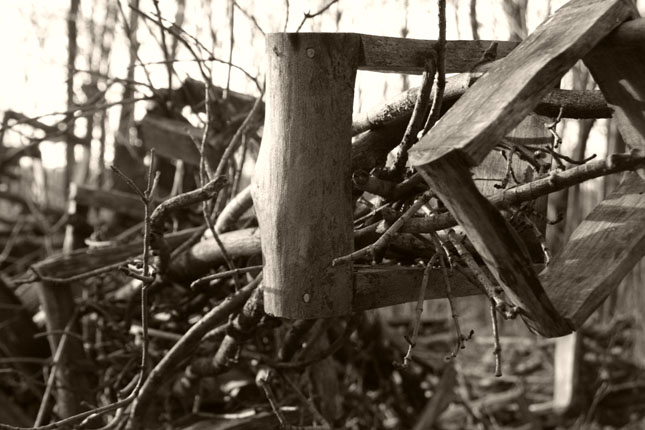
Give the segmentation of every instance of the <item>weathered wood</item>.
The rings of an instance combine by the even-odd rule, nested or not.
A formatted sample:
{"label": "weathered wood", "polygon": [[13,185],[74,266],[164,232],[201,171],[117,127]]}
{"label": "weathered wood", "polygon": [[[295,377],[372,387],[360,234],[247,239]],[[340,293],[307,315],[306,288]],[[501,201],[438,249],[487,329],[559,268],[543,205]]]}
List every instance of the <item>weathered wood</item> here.
{"label": "weathered wood", "polygon": [[83,185],[76,185],[75,201],[78,205],[86,207],[93,207],[109,209],[120,214],[123,214],[138,220],[143,219],[144,213],[143,206],[139,197],[133,194],[115,190],[108,190],[100,189]]}
{"label": "weathered wood", "polygon": [[[354,274],[354,296],[352,310],[356,312],[404,303],[417,301],[423,276],[424,268],[414,267],[356,267]],[[482,291],[457,270],[449,274],[453,297],[461,297],[482,294]],[[428,287],[426,291],[425,299],[429,300],[446,298],[445,282],[441,269],[433,269],[430,273]]]}
{"label": "weathered wood", "polygon": [[[597,45],[584,60],[585,64],[589,69],[598,85],[603,92],[610,106],[614,108],[618,128],[625,142],[634,149],[645,150],[645,18],[640,18],[624,24]],[[638,13],[634,8],[634,14]]]}
{"label": "weathered wood", "polygon": [[[31,266],[32,270],[39,275],[44,277],[61,278],[67,278],[78,275],[113,264],[120,262],[140,254],[142,251],[142,242],[138,241],[130,244],[110,246],[102,248],[90,249],[81,249],[75,250],[67,254],[56,254]],[[172,250],[188,239],[199,229],[195,228],[165,235],[166,242]]]}
{"label": "weathered wood", "polygon": [[520,308],[520,314],[529,327],[544,336],[552,337],[568,334],[571,330],[563,319],[558,315],[541,286],[536,274],[533,270],[528,252],[514,231],[499,212],[476,188],[466,165],[457,152],[450,152],[437,161],[417,168],[424,178],[441,198],[442,202],[449,208],[454,217],[467,233],[469,238],[512,302]]}
{"label": "weathered wood", "polygon": [[[144,145],[148,148],[154,148],[157,153],[166,158],[182,160],[193,165],[199,165],[200,156],[195,142],[201,142],[203,130],[201,129],[180,121],[148,114],[139,122],[139,128]],[[209,154],[210,148],[205,148],[207,155]]]}
{"label": "weathered wood", "polygon": [[645,186],[645,182],[634,173],[630,173],[613,193],[606,197],[585,219],[576,229],[560,254],[556,256],[546,270],[540,274],[540,278],[556,308],[574,328],[580,328],[585,321],[610,293],[618,287],[620,281],[645,254]]}
{"label": "weathered wood", "polygon": [[420,142],[410,152],[410,161],[415,165],[423,165],[439,158],[450,151],[460,151],[469,165],[479,164],[501,138],[531,111],[573,64],[585,55],[602,39],[622,22],[632,16],[633,12],[626,0],[572,0],[560,9],[506,57],[497,63],[482,77],[470,89]]}
{"label": "weathered wood", "polygon": [[267,36],[267,73],[266,114],[263,140],[257,162],[252,193],[259,224],[262,231],[262,249],[265,262],[264,277],[265,311],[276,316],[291,318],[320,318],[351,313],[351,262],[331,267],[332,260],[353,251],[353,221],[351,189],[351,127],[354,83],[361,47],[360,36],[352,34],[292,34],[276,33]]}
{"label": "weathered wood", "polygon": [[[438,41],[366,35],[361,34],[362,50],[362,57],[358,66],[360,70],[413,74],[422,74],[425,61],[434,53],[438,45]],[[506,57],[518,44],[517,42],[481,40],[475,41],[465,41],[446,41],[446,73],[459,73],[471,70],[481,59],[483,54],[493,42],[497,43],[497,58]]]}
{"label": "weathered wood", "polygon": [[471,241],[511,300],[520,307],[522,316],[529,327],[547,337],[561,336],[570,332],[572,328],[555,310],[532,267],[525,248],[500,214],[475,188],[468,167],[479,164],[502,137],[533,109],[539,101],[568,69],[613,29],[633,14],[625,1],[572,0],[559,10],[504,59],[499,62],[467,92],[411,152],[410,159],[465,230]]}

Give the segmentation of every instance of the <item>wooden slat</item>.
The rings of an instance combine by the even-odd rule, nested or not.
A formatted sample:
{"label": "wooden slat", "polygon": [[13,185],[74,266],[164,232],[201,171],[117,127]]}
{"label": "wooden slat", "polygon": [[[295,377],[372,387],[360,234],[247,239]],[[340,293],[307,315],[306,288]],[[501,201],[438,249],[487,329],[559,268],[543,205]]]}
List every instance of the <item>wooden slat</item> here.
{"label": "wooden slat", "polygon": [[557,313],[545,293],[532,267],[528,252],[522,242],[500,213],[476,188],[465,163],[458,156],[458,152],[451,152],[438,161],[422,167],[419,171],[466,232],[471,241],[512,302],[520,308],[520,314],[529,327],[544,336],[551,337],[564,335],[571,331],[567,324]]}
{"label": "wooden slat", "polygon": [[144,216],[143,205],[140,198],[134,194],[113,190],[105,190],[78,184],[76,187],[75,201],[78,206],[106,208],[138,220],[143,219]]}
{"label": "wooden slat", "polygon": [[502,137],[533,109],[539,101],[568,69],[613,29],[633,14],[633,10],[623,0],[572,0],[559,10],[504,59],[499,62],[467,92],[411,152],[411,161],[462,226],[473,244],[509,297],[521,310],[521,314],[528,326],[546,337],[561,336],[570,332],[572,328],[556,311],[530,264],[528,253],[520,240],[501,215],[475,188],[468,167],[479,164]]}
{"label": "wooden slat", "polygon": [[624,24],[594,48],[584,61],[604,94],[610,106],[614,108],[614,114],[620,133],[627,144],[634,149],[645,150],[645,17]]}
{"label": "wooden slat", "polygon": [[[361,70],[414,74],[421,74],[426,60],[432,55],[438,45],[438,41],[366,35],[361,34],[361,39],[363,50],[363,57],[357,67]],[[479,40],[480,41],[446,41],[446,73],[459,73],[469,71],[480,61],[484,52],[493,42],[497,42],[497,57],[501,58],[506,56],[517,46],[519,42]]]}
{"label": "wooden slat", "polygon": [[[365,268],[359,267],[354,272],[354,295],[352,307],[353,312],[361,311],[410,302],[415,302],[418,298],[423,276],[424,268],[410,267]],[[482,294],[481,290],[474,285],[463,275],[457,271],[452,271],[449,278],[453,297],[461,297]],[[426,300],[446,298],[445,281],[441,269],[433,269],[430,273],[429,281],[425,296]]]}
{"label": "wooden slat", "polygon": [[560,254],[556,256],[546,270],[540,274],[540,278],[556,308],[575,328],[579,328],[591,314],[611,292],[615,290],[622,279],[645,254],[645,182],[634,173],[629,173],[619,187],[596,207],[576,229]]}
{"label": "wooden slat", "polygon": [[471,88],[421,141],[410,152],[410,159],[413,165],[423,165],[439,158],[448,152],[457,150],[463,153],[465,161],[472,165],[479,164],[501,138],[527,115],[575,62],[589,52],[603,37],[633,14],[632,8],[624,0],[572,0],[560,9],[505,58],[497,63],[481,78]]}
{"label": "wooden slat", "polygon": [[199,165],[200,156],[194,141],[201,142],[202,130],[185,123],[175,120],[148,114],[143,118],[139,124],[142,139],[146,148],[154,148],[158,154],[166,158],[182,160],[193,165]]}

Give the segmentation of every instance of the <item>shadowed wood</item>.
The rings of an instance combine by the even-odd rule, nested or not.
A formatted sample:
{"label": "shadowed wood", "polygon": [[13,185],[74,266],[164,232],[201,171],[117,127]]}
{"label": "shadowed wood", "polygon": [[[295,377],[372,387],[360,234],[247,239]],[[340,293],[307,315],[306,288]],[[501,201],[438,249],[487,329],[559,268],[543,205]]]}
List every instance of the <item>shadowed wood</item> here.
{"label": "shadowed wood", "polygon": [[351,313],[352,289],[351,262],[332,267],[332,260],[353,251],[353,218],[351,188],[351,128],[354,84],[361,45],[360,36],[355,34],[275,33],[267,36],[267,86],[264,134],[253,181],[252,195],[262,236],[262,250],[265,263],[264,274],[264,303],[266,313],[285,318],[320,318]]}
{"label": "shadowed wood", "polygon": [[471,241],[508,296],[521,310],[521,315],[529,327],[544,336],[550,337],[563,336],[573,329],[556,311],[531,266],[527,251],[515,233],[496,209],[475,188],[468,167],[481,163],[498,141],[526,116],[569,68],[612,30],[633,14],[632,8],[624,0],[572,0],[559,10],[505,58],[497,63],[464,95],[411,152],[410,160],[465,230]]}
{"label": "shadowed wood", "polygon": [[604,37],[621,23],[634,14],[627,0],[572,0],[560,9],[506,57],[494,65],[489,72],[479,79],[472,87],[419,143],[410,152],[410,160],[413,165],[421,165],[435,160],[456,149],[464,154],[464,160],[470,165],[479,164],[501,138],[527,115],[569,69]]}
{"label": "shadowed wood", "polygon": [[[360,267],[354,271],[354,298],[352,311],[360,311],[416,301],[419,295],[419,289],[422,283],[424,268],[416,267],[386,267],[364,268]],[[452,270],[449,276],[451,284],[453,297],[460,297],[483,294],[481,290],[458,271]],[[441,269],[433,269],[430,273],[425,299],[429,300],[446,298],[445,281]]]}
{"label": "shadowed wood", "polygon": [[559,313],[565,317],[575,328],[579,328],[608,295],[616,289],[622,279],[645,254],[645,182],[634,173],[629,173],[619,187],[597,206],[576,229],[560,254],[555,257],[547,269],[540,274],[540,278]]}
{"label": "shadowed wood", "polygon": [[[491,151],[481,164],[473,168],[473,178],[477,187],[483,195],[490,199],[491,196],[500,194],[500,190],[496,188],[504,179],[507,172],[507,159],[510,155],[510,151],[506,150],[503,155],[498,151]],[[506,144],[515,146],[530,145],[536,147],[544,147],[553,143],[553,136],[545,126],[551,119],[531,113],[514,128],[505,138]],[[514,225],[515,229],[526,246],[533,262],[538,263],[545,261],[540,243],[531,227],[522,225],[521,229]],[[509,185],[514,185],[514,178],[521,183],[529,183],[535,179],[535,171],[531,164],[520,158],[519,154],[515,153],[512,157],[511,167],[513,172],[513,177],[509,181]],[[544,235],[546,227],[547,196],[541,196],[532,201],[532,213],[529,218]]]}
{"label": "shadowed wood", "polygon": [[[423,72],[425,61],[435,52],[439,41],[366,35],[361,34],[362,50],[362,57],[358,66],[360,70],[414,74],[419,74]],[[519,42],[482,40],[474,41],[446,41],[446,73],[459,73],[471,70],[481,59],[486,50],[493,42],[497,43],[497,58],[505,57],[517,46]]]}
{"label": "shadowed wood", "polygon": [[614,108],[614,117],[617,122],[618,128],[624,140],[631,148],[645,151],[645,39],[645,18],[640,18],[624,24],[595,47],[584,60],[594,79],[604,94],[609,105]]}
{"label": "shadowed wood", "polygon": [[75,200],[78,205],[88,207],[96,207],[109,209],[118,213],[123,214],[138,220],[143,219],[144,215],[141,200],[138,196],[133,194],[114,190],[109,190],[99,189],[82,185],[76,185],[76,191]]}
{"label": "shadowed wood", "polygon": [[497,209],[477,190],[466,165],[457,152],[453,152],[432,163],[417,168],[466,232],[470,240],[502,287],[507,295],[520,310],[520,314],[528,326],[543,336],[551,337],[560,336],[568,333],[572,330],[558,314],[545,293],[532,267],[528,252],[522,242]]}

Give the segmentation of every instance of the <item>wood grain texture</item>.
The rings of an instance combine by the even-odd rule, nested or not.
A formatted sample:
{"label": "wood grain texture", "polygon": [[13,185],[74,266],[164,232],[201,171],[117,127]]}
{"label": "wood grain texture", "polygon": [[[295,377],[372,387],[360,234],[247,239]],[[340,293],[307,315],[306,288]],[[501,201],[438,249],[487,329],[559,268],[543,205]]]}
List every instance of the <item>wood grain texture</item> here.
{"label": "wood grain texture", "polygon": [[540,278],[556,308],[575,328],[579,328],[608,295],[617,288],[622,279],[645,254],[645,182],[634,173],[630,173],[613,193],[606,197],[585,219],[576,229],[562,251],[552,261],[548,268],[540,274]]}
{"label": "wood grain texture", "polygon": [[[501,193],[497,187],[505,178],[507,167],[507,159],[510,155],[510,151],[505,151],[504,155],[498,151],[491,151],[481,164],[472,169],[475,184],[482,194],[488,198]],[[518,124],[504,139],[511,145],[530,145],[536,147],[543,147],[552,143],[553,137],[544,124],[552,123],[552,119],[536,115],[531,113]],[[526,247],[533,263],[539,263],[544,261],[544,256],[540,244],[535,235],[533,229],[525,225],[519,226],[513,225]],[[512,158],[511,166],[514,178],[521,183],[529,183],[535,179],[535,171],[529,163],[521,159],[516,152]],[[546,228],[547,195],[535,199],[532,204],[533,212],[530,219],[540,230],[544,235]],[[513,178],[510,178],[509,185],[514,185]]]}
{"label": "wood grain texture", "polygon": [[618,128],[624,140],[631,148],[645,151],[645,19],[641,18],[624,24],[597,45],[584,60],[594,79],[604,94],[608,103],[614,110],[614,117],[617,122]]}
{"label": "wood grain texture", "polygon": [[132,193],[128,193],[115,190],[109,190],[99,189],[82,185],[77,185],[75,199],[77,204],[81,206],[90,207],[106,208],[118,213],[126,215],[134,219],[141,220],[144,216],[143,205],[140,198]]}
{"label": "wood grain texture", "polygon": [[351,313],[351,263],[331,267],[332,259],[353,252],[353,221],[351,187],[351,129],[354,85],[360,50],[360,36],[355,34],[293,33],[275,33],[267,36],[267,84],[264,134],[253,181],[252,195],[262,236],[262,250],[265,262],[264,277],[265,312],[276,316],[290,318],[320,318]]}
{"label": "wood grain texture", "polygon": [[632,15],[632,9],[627,0],[572,0],[560,9],[506,57],[494,65],[491,70],[476,82],[470,89],[420,142],[410,152],[410,160],[413,165],[422,165],[433,161],[454,150],[462,152],[467,163],[472,166],[480,163],[500,139],[527,115],[575,62],[584,56],[607,34]]}
{"label": "wood grain texture", "polygon": [[455,151],[433,162],[416,168],[438,195],[457,221],[464,229],[476,249],[511,301],[520,308],[520,314],[529,327],[543,336],[552,337],[561,336],[570,332],[571,328],[558,314],[545,293],[532,267],[529,255],[521,240],[499,212],[476,188],[466,164]]}
{"label": "wood grain texture", "polygon": [[[365,35],[361,34],[362,50],[362,56],[358,69],[371,71],[415,74],[421,74],[426,60],[433,55],[439,41]],[[446,73],[458,73],[470,71],[481,59],[487,48],[494,42],[498,44],[496,57],[501,58],[509,54],[518,44],[517,42],[481,40],[475,41],[458,41],[446,41]]]}
{"label": "wood grain texture", "polygon": [[139,123],[139,130],[141,134],[141,138],[146,148],[154,148],[158,155],[168,158],[182,160],[195,166],[199,165],[200,156],[197,147],[194,142],[200,142],[203,134],[202,129],[193,126],[179,121],[148,114]]}
{"label": "wood grain texture", "polygon": [[[354,291],[353,311],[355,312],[417,301],[419,294],[419,289],[422,283],[424,268],[414,267],[399,267],[371,268],[357,267],[354,273]],[[454,270],[449,274],[452,290],[452,296],[459,297],[482,294],[482,291],[459,272]],[[429,281],[425,296],[425,300],[441,299],[446,298],[445,282],[441,269],[433,269],[430,273]]]}

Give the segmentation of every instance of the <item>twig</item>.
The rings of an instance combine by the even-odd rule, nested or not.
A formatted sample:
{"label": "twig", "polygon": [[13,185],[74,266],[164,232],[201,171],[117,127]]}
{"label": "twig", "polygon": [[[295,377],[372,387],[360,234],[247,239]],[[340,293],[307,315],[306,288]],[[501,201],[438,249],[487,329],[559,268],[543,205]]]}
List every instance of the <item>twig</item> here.
{"label": "twig", "polygon": [[495,357],[495,377],[502,377],[502,356],[501,358],[502,349],[500,344],[498,324],[497,314],[496,309],[496,305],[495,301],[491,299],[489,302],[490,303],[489,307],[493,333],[494,339],[494,348],[493,352]]}
{"label": "twig", "polygon": [[423,122],[426,117],[426,113],[429,103],[430,96],[433,84],[433,79],[436,72],[436,59],[432,55],[425,63],[421,87],[407,127],[399,146],[399,151],[396,159],[391,169],[391,173],[394,178],[401,177],[408,159],[408,151],[418,140],[417,134],[423,127]]}
{"label": "twig", "polygon": [[255,28],[260,31],[263,36],[267,35],[266,34],[265,32],[259,24],[254,16],[249,13],[238,4],[237,1],[234,1],[234,6],[238,8],[243,15],[252,22]]}
{"label": "twig", "polygon": [[235,269],[210,275],[200,278],[196,280],[191,283],[190,288],[195,288],[213,280],[234,276],[262,269],[263,267],[261,264],[256,266],[248,266],[243,268]]}
{"label": "twig", "polygon": [[285,429],[291,427],[284,416],[281,411],[274,393],[269,383],[270,373],[269,369],[260,369],[256,376],[256,385],[263,390],[268,401],[273,411],[279,422],[282,429]]}
{"label": "twig", "polygon": [[305,13],[303,19],[300,24],[296,30],[296,33],[298,33],[306,21],[307,19],[311,19],[322,14],[334,4],[338,2],[338,0],[331,0],[329,3],[317,12],[313,14],[309,12]]}
{"label": "twig", "polygon": [[278,374],[290,387],[296,395],[307,407],[311,412],[313,416],[316,420],[322,424],[321,429],[331,430],[333,428],[330,424],[322,415],[315,406],[313,402],[302,393],[298,388],[295,383],[288,378],[285,374],[279,372]]}
{"label": "twig", "polygon": [[426,192],[398,219],[391,226],[376,242],[366,247],[345,256],[339,257],[333,260],[332,265],[333,266],[353,261],[364,257],[371,254],[374,258],[374,255],[385,247],[400,228],[404,225],[407,220],[417,213],[418,210],[429,201],[433,194],[429,192]]}
{"label": "twig", "polygon": [[426,123],[421,134],[425,135],[431,129],[438,120],[441,114],[441,108],[446,84],[445,73],[446,39],[446,0],[438,0],[439,37],[437,50],[436,77],[434,89],[434,96],[432,106]]}
{"label": "twig", "polygon": [[182,337],[163,357],[151,371],[142,386],[132,408],[131,418],[127,428],[131,429],[138,428],[144,415],[160,384],[168,377],[168,373],[174,370],[200,342],[204,335],[227,320],[230,314],[240,308],[261,282],[261,275],[238,291],[232,294],[218,305],[213,308],[188,330]]}
{"label": "twig", "polygon": [[78,317],[78,310],[76,310],[71,317],[65,327],[58,344],[53,358],[47,383],[36,418],[34,423],[34,427],[40,427],[45,417],[49,402],[54,386],[57,368],[67,344],[68,339],[73,326],[76,322]]}
{"label": "twig", "polygon": [[408,349],[403,361],[399,366],[400,368],[404,369],[408,367],[408,365],[412,358],[412,351],[416,344],[419,329],[421,325],[421,319],[423,311],[426,292],[429,280],[430,273],[439,255],[440,254],[435,254],[426,266],[423,276],[415,311],[415,317],[413,331],[411,338],[405,338],[408,343]]}
{"label": "twig", "polygon": [[489,278],[479,266],[471,254],[463,243],[466,237],[460,238],[454,230],[450,229],[448,233],[448,238],[455,247],[460,256],[470,270],[475,276],[487,297],[493,302],[497,311],[503,314],[506,319],[512,319],[516,317],[518,311],[518,307],[507,304],[502,297],[503,291],[500,286],[494,286]]}

